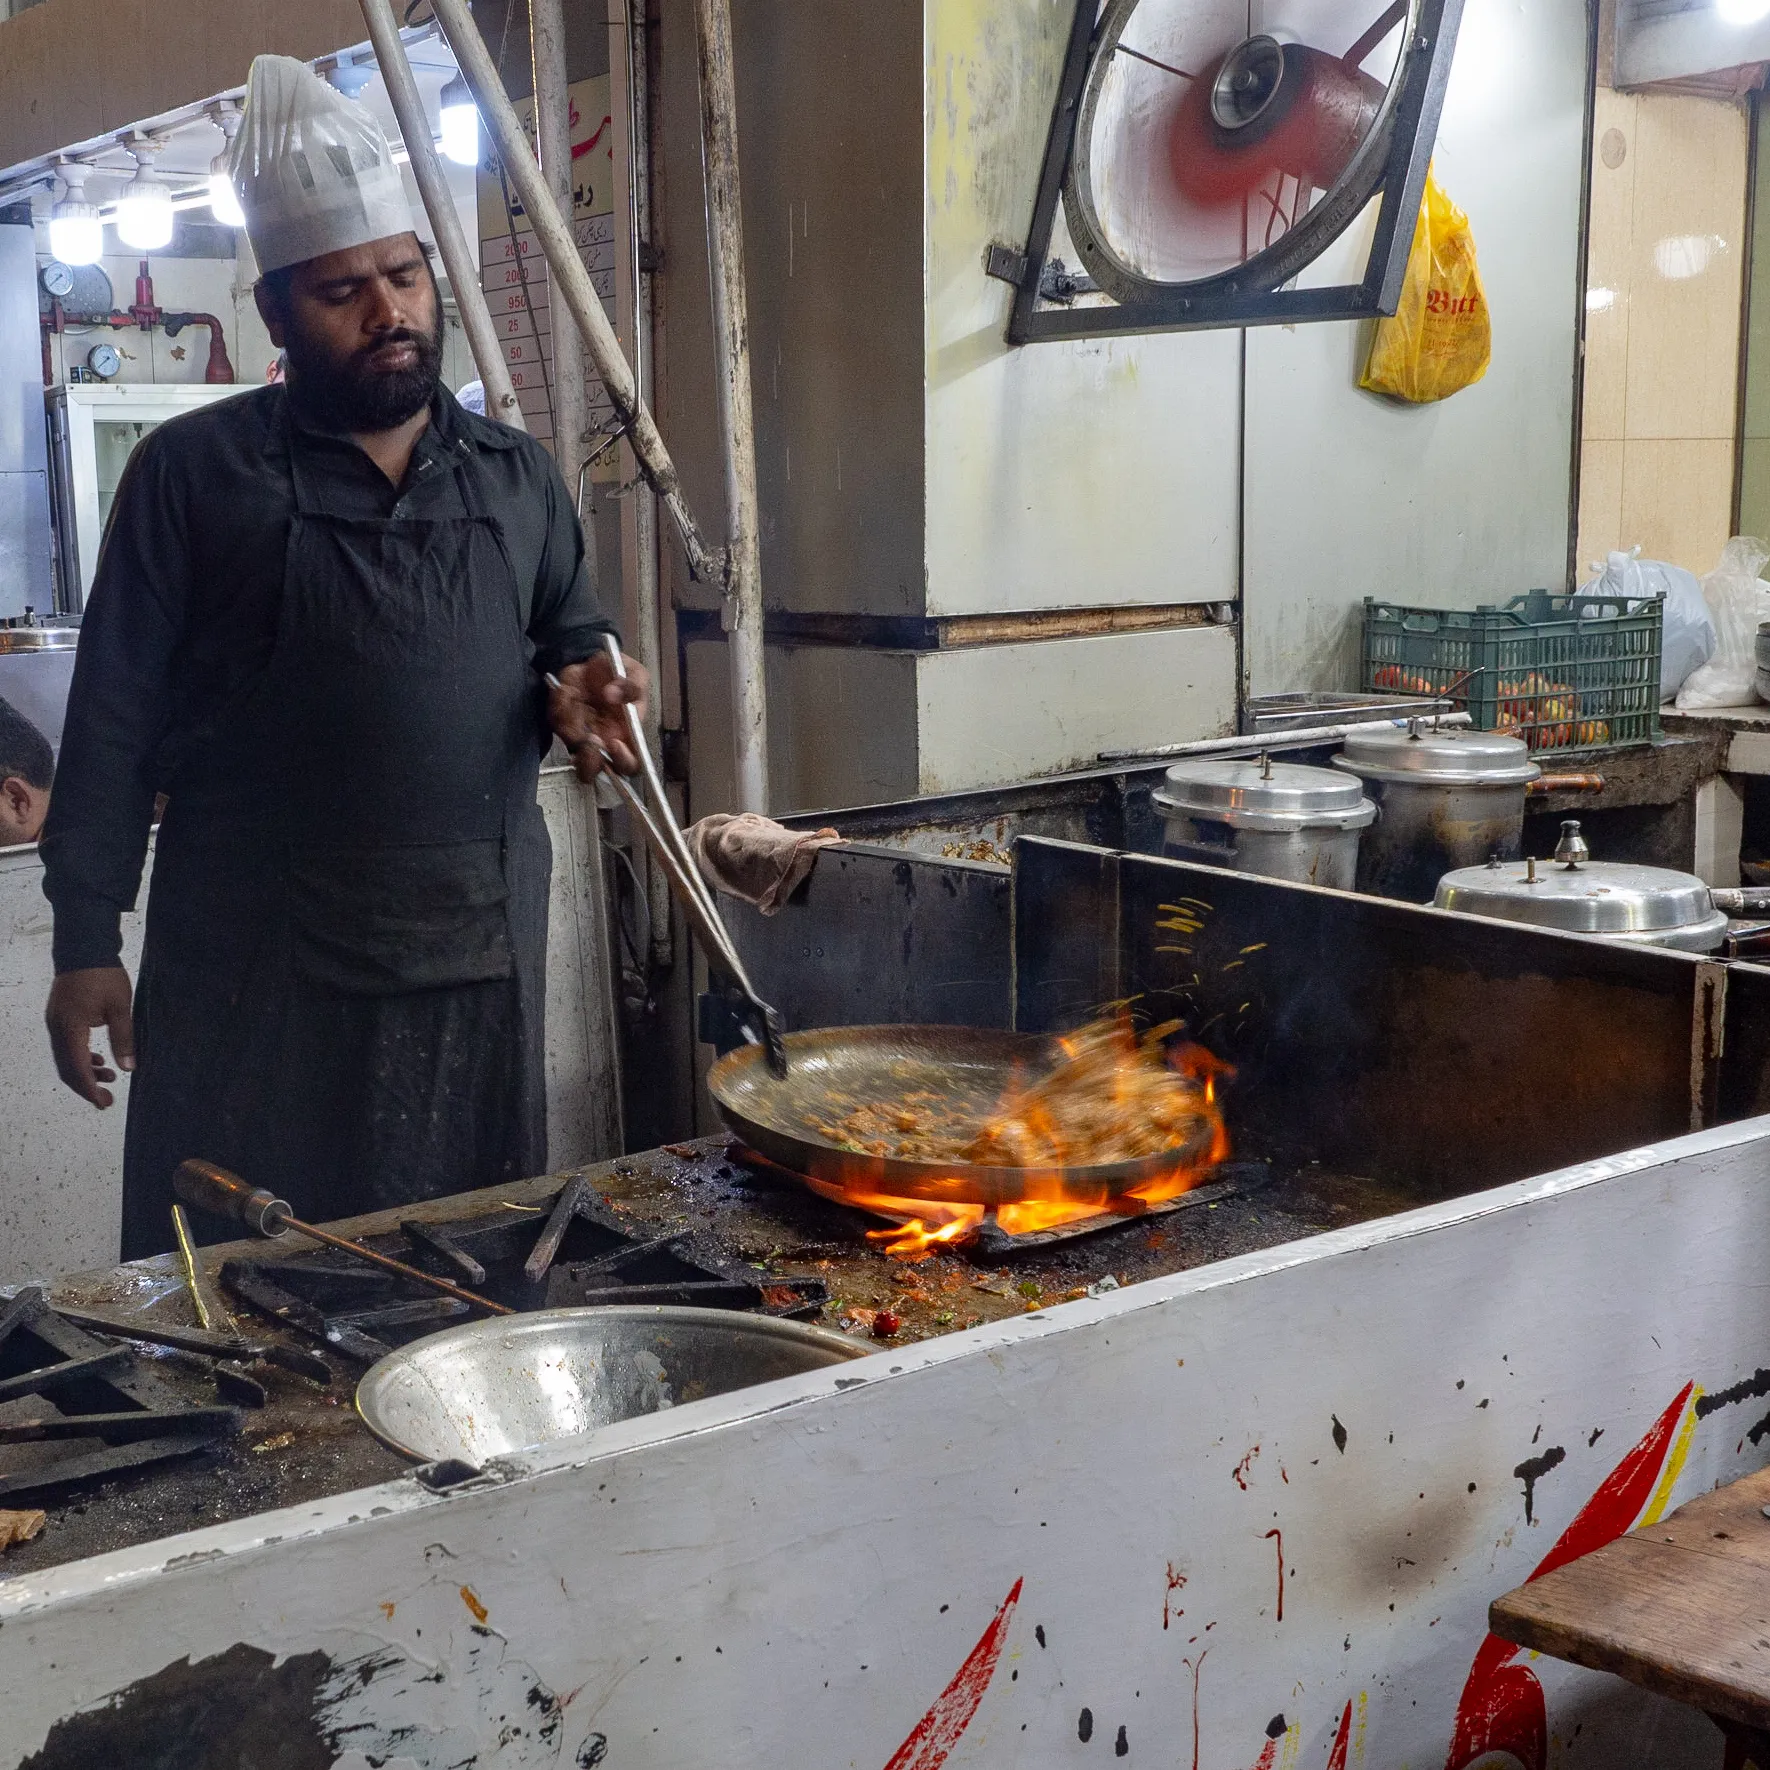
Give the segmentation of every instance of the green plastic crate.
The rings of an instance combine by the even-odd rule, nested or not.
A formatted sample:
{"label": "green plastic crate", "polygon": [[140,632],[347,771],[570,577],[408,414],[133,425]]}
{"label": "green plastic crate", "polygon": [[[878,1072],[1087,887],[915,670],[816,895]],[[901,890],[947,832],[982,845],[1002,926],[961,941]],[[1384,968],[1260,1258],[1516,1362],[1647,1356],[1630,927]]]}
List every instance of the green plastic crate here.
{"label": "green plastic crate", "polygon": [[1496,730],[1520,737],[1535,751],[1592,751],[1648,742],[1658,736],[1663,599],[1563,594],[1534,590],[1499,607],[1453,610],[1418,608],[1365,598],[1361,682],[1365,690],[1449,696],[1481,730]]}

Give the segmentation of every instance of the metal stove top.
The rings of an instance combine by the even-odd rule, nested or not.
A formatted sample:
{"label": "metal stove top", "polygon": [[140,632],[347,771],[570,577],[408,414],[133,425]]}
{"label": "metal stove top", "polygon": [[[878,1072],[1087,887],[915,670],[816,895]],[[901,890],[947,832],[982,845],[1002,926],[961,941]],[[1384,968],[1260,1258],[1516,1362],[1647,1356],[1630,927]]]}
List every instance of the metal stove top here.
{"label": "metal stove top", "polygon": [[[434,1269],[467,1278],[463,1257],[484,1267],[489,1294],[511,1302],[524,1285],[543,1302],[585,1301],[617,1280],[638,1301],[653,1286],[742,1285],[753,1309],[805,1315],[886,1349],[1392,1213],[1424,1201],[1401,1190],[1318,1169],[1274,1166],[1269,1181],[1251,1190],[1199,1196],[1190,1208],[1118,1222],[1096,1233],[1012,1248],[1012,1260],[941,1253],[915,1264],[887,1258],[866,1237],[875,1220],[814,1196],[789,1178],[749,1162],[722,1138],[656,1148],[566,1177],[545,1177],[332,1226],[390,1251],[421,1252]],[[339,1323],[387,1346],[447,1324],[441,1317],[390,1319],[385,1311],[423,1300],[404,1293],[365,1300],[366,1286],[336,1273],[343,1260],[290,1236],[286,1243],[238,1242],[204,1251],[212,1270],[242,1272],[315,1313],[302,1324],[241,1305],[240,1329],[258,1339],[322,1353],[336,1374],[325,1387],[279,1366],[253,1366],[265,1404],[244,1410],[241,1430],[173,1463],[111,1475],[44,1497],[48,1528],[0,1558],[0,1577],[30,1572],[205,1525],[365,1487],[411,1473],[411,1466],[375,1441],[357,1419],[351,1397],[365,1361],[325,1338]],[[51,1302],[160,1329],[188,1329],[194,1315],[174,1257],[166,1256],[104,1272],[70,1276],[51,1286]],[[216,1404],[216,1362],[167,1347],[137,1346],[142,1367],[183,1406]],[[539,1282],[521,1272],[573,1179],[586,1181]]]}

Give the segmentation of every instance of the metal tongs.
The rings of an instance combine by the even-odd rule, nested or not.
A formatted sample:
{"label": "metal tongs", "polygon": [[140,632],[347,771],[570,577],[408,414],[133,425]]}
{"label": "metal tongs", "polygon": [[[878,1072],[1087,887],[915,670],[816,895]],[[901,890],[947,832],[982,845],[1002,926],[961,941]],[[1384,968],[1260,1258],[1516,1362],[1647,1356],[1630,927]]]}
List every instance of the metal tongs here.
{"label": "metal tongs", "polygon": [[[606,774],[635,817],[680,903],[711,967],[723,984],[722,994],[746,1042],[761,1046],[770,1072],[781,1080],[788,1074],[781,1018],[776,1010],[758,996],[676,820],[636,709],[627,703],[628,740],[638,757],[652,805],[650,809],[627,778],[616,770],[606,751],[599,751],[607,765]],[[616,676],[624,680],[627,675],[618,642],[612,634],[603,637]],[[545,679],[554,688],[563,686],[550,671]]]}

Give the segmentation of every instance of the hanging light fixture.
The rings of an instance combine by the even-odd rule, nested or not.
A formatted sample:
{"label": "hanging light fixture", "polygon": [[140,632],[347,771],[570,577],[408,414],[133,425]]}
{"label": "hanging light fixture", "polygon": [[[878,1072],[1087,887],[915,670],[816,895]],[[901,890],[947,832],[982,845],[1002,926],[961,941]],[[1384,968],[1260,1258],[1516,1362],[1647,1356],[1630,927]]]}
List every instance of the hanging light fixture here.
{"label": "hanging light fixture", "polygon": [[458,71],[441,89],[439,105],[440,145],[443,156],[453,162],[465,166],[477,166],[480,157],[479,116],[470,89],[463,75]]}
{"label": "hanging light fixture", "polygon": [[241,123],[240,112],[230,100],[222,100],[211,113],[211,118],[224,136],[223,149],[212,161],[208,190],[209,204],[214,220],[219,224],[235,229],[243,227],[245,218],[232,182],[229,164],[232,145]]}
{"label": "hanging light fixture", "polygon": [[67,161],[57,166],[66,188],[66,195],[52,207],[49,225],[49,244],[52,257],[72,267],[97,263],[103,252],[103,229],[98,208],[85,200],[84,187],[89,168],[83,162]]}
{"label": "hanging light fixture", "polygon": [[119,237],[125,244],[141,252],[159,251],[171,242],[174,228],[174,218],[170,191],[152,170],[152,162],[162,145],[148,137],[139,137],[127,145],[137,161],[138,171],[120,196],[116,224]]}
{"label": "hanging light fixture", "polygon": [[360,99],[362,92],[374,77],[377,70],[372,62],[366,64],[357,62],[352,52],[344,51],[337,56],[333,67],[326,76],[330,84],[345,97],[354,100]]}

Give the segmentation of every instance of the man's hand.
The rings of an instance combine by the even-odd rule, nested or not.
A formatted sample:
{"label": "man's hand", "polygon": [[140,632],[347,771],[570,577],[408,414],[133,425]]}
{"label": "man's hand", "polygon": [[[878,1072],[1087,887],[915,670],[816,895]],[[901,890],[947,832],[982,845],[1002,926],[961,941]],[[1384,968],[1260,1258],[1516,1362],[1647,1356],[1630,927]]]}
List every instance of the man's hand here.
{"label": "man's hand", "polygon": [[603,751],[621,774],[638,774],[641,763],[632,746],[625,708],[631,704],[643,720],[649,687],[649,675],[640,664],[624,656],[626,679],[615,676],[612,661],[601,654],[558,671],[559,687],[549,689],[548,713],[552,729],[571,751],[579,778],[588,782],[604,769]]}
{"label": "man's hand", "polygon": [[107,1026],[111,1053],[118,1070],[131,1071],[135,1068],[132,1014],[132,987],[127,971],[121,965],[68,971],[55,977],[46,1007],[46,1020],[57,1071],[65,1084],[101,1110],[113,1104],[113,1094],[102,1084],[116,1081],[117,1073],[90,1047],[93,1028]]}

